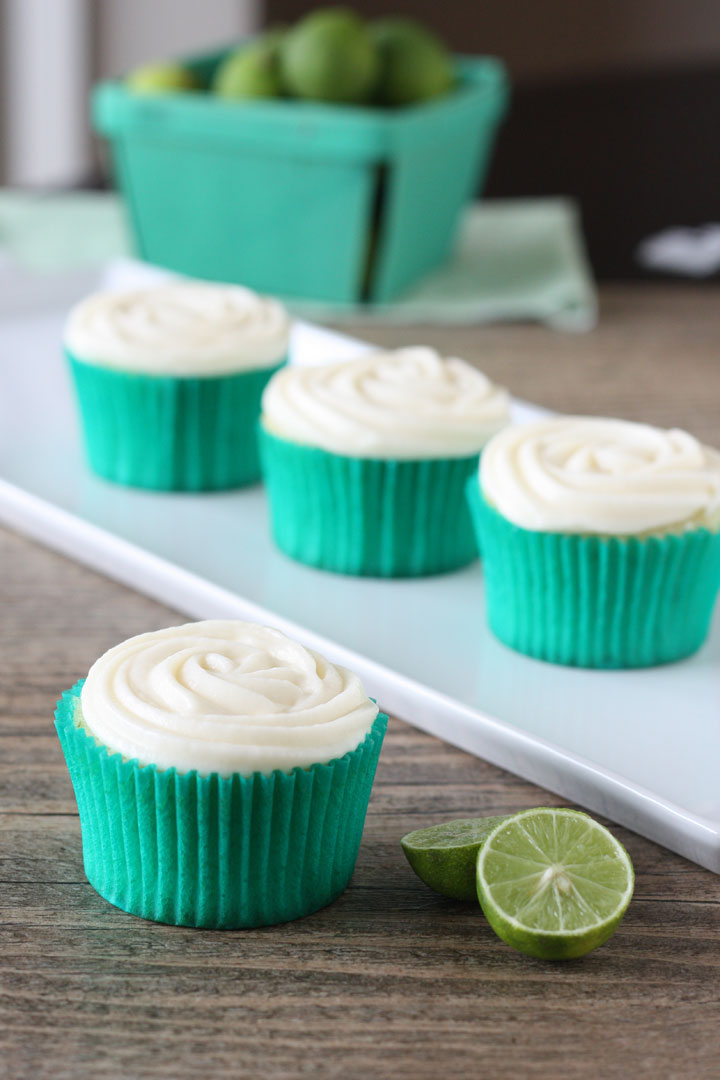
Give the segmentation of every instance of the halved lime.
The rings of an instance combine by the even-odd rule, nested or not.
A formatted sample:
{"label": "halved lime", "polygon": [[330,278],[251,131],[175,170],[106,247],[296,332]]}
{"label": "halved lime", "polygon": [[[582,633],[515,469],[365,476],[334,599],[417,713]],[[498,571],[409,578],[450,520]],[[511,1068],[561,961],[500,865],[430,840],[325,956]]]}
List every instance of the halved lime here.
{"label": "halved lime", "polygon": [[413,831],[405,835],[400,842],[404,852],[411,866],[420,879],[437,893],[461,900],[477,900],[476,869],[478,851],[486,838],[505,817],[500,817],[455,819],[439,825]]}
{"label": "halved lime", "polygon": [[584,813],[564,808],[539,808],[521,812],[502,821],[482,845],[477,862],[477,892],[483,911],[498,936],[510,946],[530,956],[556,960],[582,956],[607,941],[621,921],[633,894],[634,872],[628,853],[609,831]]}

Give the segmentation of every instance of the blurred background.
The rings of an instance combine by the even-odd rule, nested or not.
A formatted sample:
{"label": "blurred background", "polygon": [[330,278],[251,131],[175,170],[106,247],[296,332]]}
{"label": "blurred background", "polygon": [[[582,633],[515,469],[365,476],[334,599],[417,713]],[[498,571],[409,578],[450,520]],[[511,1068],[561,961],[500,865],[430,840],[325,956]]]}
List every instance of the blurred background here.
{"label": "blurred background", "polygon": [[[640,239],[669,226],[694,226],[718,219],[720,152],[720,8],[717,0],[542,0],[517,0],[512,4],[425,0],[354,0],[353,7],[367,15],[402,13],[421,18],[459,52],[495,54],[506,62],[514,88],[510,113],[501,130],[486,190],[487,196],[570,195],[578,200],[593,270],[600,279],[623,279],[647,276],[633,254]],[[2,76],[0,120],[0,182],[9,187],[52,189],[102,185],[99,148],[90,133],[87,104],[88,88],[99,78],[120,74],[146,60],[178,56],[232,41],[269,23],[293,20],[315,5],[298,0],[0,0]]]}
{"label": "blurred background", "polygon": [[173,57],[230,42],[261,27],[265,17],[260,0],[0,0],[0,37],[2,44],[2,102],[0,136],[0,176],[4,185],[31,187],[79,186],[98,181],[98,150],[91,136],[88,102],[90,86],[101,78],[121,75],[147,60]]}

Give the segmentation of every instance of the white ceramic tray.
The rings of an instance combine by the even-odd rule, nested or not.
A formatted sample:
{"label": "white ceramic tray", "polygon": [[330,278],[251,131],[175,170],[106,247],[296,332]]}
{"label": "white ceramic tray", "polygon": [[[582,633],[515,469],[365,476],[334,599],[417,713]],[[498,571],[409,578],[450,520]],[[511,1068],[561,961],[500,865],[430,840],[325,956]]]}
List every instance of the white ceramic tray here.
{"label": "white ceramic tray", "polygon": [[[384,709],[444,739],[626,825],[720,873],[720,619],[716,618],[710,641],[695,658],[667,667],[635,672],[595,672],[562,668],[523,658],[495,641],[484,625],[482,572],[479,564],[453,574],[418,581],[353,579],[304,568],[285,558],[270,545],[263,489],[208,495],[168,495],[121,489],[94,478],[84,466],[71,391],[58,348],[63,312],[50,310],[44,295],[41,309],[0,321],[0,521],[194,617],[238,616],[275,624],[359,672]],[[354,353],[364,345],[300,324],[294,336],[294,360],[310,363]],[[539,415],[539,410],[517,404],[517,416]]]}

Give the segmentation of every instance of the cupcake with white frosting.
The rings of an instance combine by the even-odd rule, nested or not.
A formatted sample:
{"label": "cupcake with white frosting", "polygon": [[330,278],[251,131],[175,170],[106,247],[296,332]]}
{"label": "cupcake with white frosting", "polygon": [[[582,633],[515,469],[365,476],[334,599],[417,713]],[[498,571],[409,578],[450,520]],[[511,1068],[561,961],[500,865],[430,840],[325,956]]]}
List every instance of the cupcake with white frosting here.
{"label": "cupcake with white frosting", "polygon": [[96,293],[78,304],[68,316],[64,342],[78,395],[90,465],[96,473],[115,482],[161,490],[209,490],[241,486],[259,480],[257,429],[261,394],[269,378],[287,359],[289,320],[282,305],[239,286],[183,281],[130,291]]}
{"label": "cupcake with white frosting", "polygon": [[500,640],[528,655],[558,663],[601,668],[643,667],[671,661],[693,654],[705,640],[720,581],[720,452],[703,445],[687,432],[612,419],[562,417],[504,429],[489,442],[469,491],[485,573],[489,625]]}
{"label": "cupcake with white frosting", "polygon": [[467,477],[475,471],[483,445],[509,420],[509,394],[463,360],[440,357],[432,348],[414,347],[387,353],[369,353],[349,362],[306,368],[285,368],[270,380],[262,400],[261,445],[264,478],[269,495],[274,539],[283,552],[304,563],[336,572],[380,576],[413,576],[453,570],[477,558],[464,491]]}
{"label": "cupcake with white frosting", "polygon": [[365,692],[358,677],[271,628],[238,621],[206,621],[139,635],[112,648],[97,660],[86,678],[64,694],[56,711],[56,725],[75,790],[81,822],[85,871],[93,887],[111,903],[142,918],[180,925],[228,928],[259,926],[297,918],[328,904],[344,890],[353,872],[387,719]]}

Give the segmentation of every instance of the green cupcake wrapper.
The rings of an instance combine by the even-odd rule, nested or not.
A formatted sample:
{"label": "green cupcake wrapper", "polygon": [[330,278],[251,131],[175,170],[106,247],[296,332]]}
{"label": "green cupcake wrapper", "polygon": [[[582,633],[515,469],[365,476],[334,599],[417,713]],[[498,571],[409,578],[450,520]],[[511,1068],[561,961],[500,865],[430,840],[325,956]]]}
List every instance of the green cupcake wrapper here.
{"label": "green cupcake wrapper", "polygon": [[477,554],[464,488],[469,475],[477,470],[479,455],[460,458],[411,460],[366,459],[340,455],[318,448],[297,444],[271,434],[260,425],[260,444],[264,480],[268,493],[274,541],[285,554],[307,565],[340,573],[384,577],[423,576],[453,570],[474,561]]}
{"label": "green cupcake wrapper", "polygon": [[260,477],[257,429],[262,392],[269,379],[286,361],[272,367],[210,377],[177,377],[140,374],[111,369],[79,359],[66,351],[77,392],[88,458],[93,471],[104,478],[121,484],[157,490],[196,491],[225,489],[256,483]]}
{"label": "green cupcake wrapper", "polygon": [[305,769],[225,778],[140,765],[108,750],[75,721],[83,680],[62,695],[56,710],[56,727],[74,788],[81,822],[84,865],[88,880],[100,895],[123,911],[157,922],[217,929],[247,928],[278,923],[305,916],[338,898],[350,881],[358,854],[368,802],[388,719],[380,712],[364,742],[340,759]]}
{"label": "green cupcake wrapper", "polygon": [[700,528],[683,533],[643,538],[598,537],[525,530],[506,519],[484,500],[476,478],[468,484],[468,495],[479,544],[482,548],[489,628],[502,642],[529,656],[560,664],[592,668],[639,668],[679,660],[696,652],[705,640],[720,584],[720,534]]}

